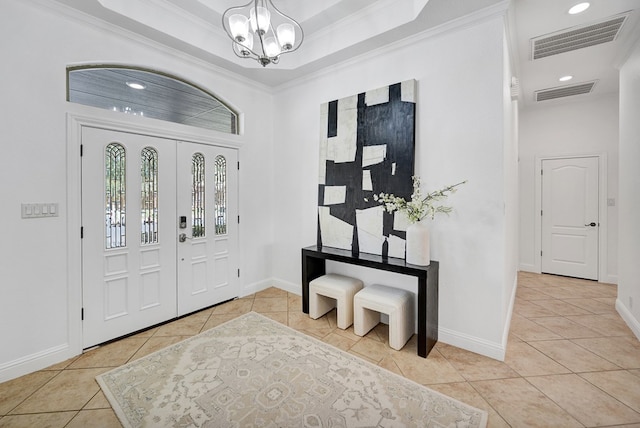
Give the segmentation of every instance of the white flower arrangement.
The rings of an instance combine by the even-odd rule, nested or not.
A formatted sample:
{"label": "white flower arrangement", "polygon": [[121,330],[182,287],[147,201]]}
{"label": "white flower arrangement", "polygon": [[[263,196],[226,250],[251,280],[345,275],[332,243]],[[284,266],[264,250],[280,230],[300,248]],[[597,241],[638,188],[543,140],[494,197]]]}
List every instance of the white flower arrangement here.
{"label": "white flower arrangement", "polygon": [[444,200],[451,194],[457,192],[457,187],[467,182],[466,180],[456,184],[448,186],[436,191],[430,193],[423,197],[420,188],[420,178],[413,175],[413,191],[411,199],[408,203],[404,198],[398,197],[392,194],[381,193],[373,196],[374,200],[384,205],[387,212],[392,213],[396,211],[405,212],[410,222],[415,223],[420,221],[427,217],[434,219],[436,213],[444,213],[448,214],[454,209],[450,206],[436,205],[436,202]]}

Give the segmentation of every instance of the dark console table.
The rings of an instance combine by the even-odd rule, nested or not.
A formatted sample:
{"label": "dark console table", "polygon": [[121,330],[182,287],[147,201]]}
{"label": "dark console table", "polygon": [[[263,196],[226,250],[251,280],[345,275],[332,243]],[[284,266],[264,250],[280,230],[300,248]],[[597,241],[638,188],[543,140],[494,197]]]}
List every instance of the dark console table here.
{"label": "dark console table", "polygon": [[321,276],[326,274],[325,261],[329,260],[393,272],[418,277],[418,355],[425,358],[438,340],[438,275],[439,263],[432,260],[429,266],[419,266],[406,263],[403,259],[389,257],[384,259],[378,255],[363,253],[354,256],[351,251],[325,247],[310,246],[302,249],[302,309],[304,313],[309,313],[309,282]]}

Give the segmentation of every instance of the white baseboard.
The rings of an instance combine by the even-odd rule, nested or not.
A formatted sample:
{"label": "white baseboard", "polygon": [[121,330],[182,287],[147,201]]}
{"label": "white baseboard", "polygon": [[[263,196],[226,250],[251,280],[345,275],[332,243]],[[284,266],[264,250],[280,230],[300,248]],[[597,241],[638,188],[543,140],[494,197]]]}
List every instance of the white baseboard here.
{"label": "white baseboard", "polygon": [[293,283],[286,281],[274,278],[272,281],[272,285],[276,287],[297,295],[302,295],[302,288],[301,284]]}
{"label": "white baseboard", "polygon": [[242,292],[239,297],[243,297],[265,290],[273,285],[273,281],[269,279],[265,279],[267,280],[260,281],[252,284],[244,285],[242,289]]}
{"label": "white baseboard", "polygon": [[243,287],[243,291],[241,297],[245,296],[262,291],[270,287],[275,287],[297,295],[302,295],[301,285],[289,282],[274,278],[269,279],[250,284]]}
{"label": "white baseboard", "polygon": [[0,383],[11,380],[16,378],[48,367],[66,360],[77,355],[72,352],[69,344],[64,344],[40,352],[22,357],[16,360],[7,362],[0,365]]}
{"label": "white baseboard", "polygon": [[503,331],[502,343],[502,347],[506,350],[510,328],[511,320],[512,320],[513,312],[517,290],[518,282],[518,278],[516,273],[516,277],[514,279],[514,283],[507,313],[505,325]]}
{"label": "white baseboard", "polygon": [[438,330],[438,340],[444,343],[454,346],[476,353],[501,361],[504,361],[506,352],[506,348],[501,344],[480,339],[463,334],[459,332],[440,327]]}
{"label": "white baseboard", "polygon": [[636,319],[632,313],[628,309],[620,300],[621,299],[616,299],[615,307],[617,311],[622,318],[632,331],[636,337],[640,340],[640,320]]}
{"label": "white baseboard", "polygon": [[540,273],[539,270],[537,270],[535,265],[533,264],[520,263],[519,266],[519,270],[522,271],[534,273]]}

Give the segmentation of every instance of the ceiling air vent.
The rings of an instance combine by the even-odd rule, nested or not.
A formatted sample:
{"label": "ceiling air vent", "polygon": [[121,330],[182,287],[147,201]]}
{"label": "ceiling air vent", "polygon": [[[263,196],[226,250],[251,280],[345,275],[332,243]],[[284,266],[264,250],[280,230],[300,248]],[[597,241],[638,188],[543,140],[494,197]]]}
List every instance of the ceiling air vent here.
{"label": "ceiling air vent", "polygon": [[584,26],[574,27],[547,35],[531,39],[531,45],[532,59],[535,60],[542,58],[609,42],[615,40],[628,16],[629,12],[608,18],[602,21]]}
{"label": "ceiling air vent", "polygon": [[593,88],[597,82],[597,81],[586,82],[573,85],[570,85],[540,90],[535,92],[535,98],[537,102],[560,98],[583,94],[587,94],[592,92]]}

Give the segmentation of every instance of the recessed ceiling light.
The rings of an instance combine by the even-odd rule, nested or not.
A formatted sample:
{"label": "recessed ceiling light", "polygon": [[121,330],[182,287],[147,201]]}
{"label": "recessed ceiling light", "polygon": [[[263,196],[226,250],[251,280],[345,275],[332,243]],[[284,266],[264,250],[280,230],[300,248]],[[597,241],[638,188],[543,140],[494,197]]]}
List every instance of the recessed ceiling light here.
{"label": "recessed ceiling light", "polygon": [[571,80],[574,77],[570,75],[566,75],[566,76],[561,77],[560,76],[559,81],[564,82]]}
{"label": "recessed ceiling light", "polygon": [[578,14],[582,12],[583,12],[590,7],[590,3],[586,2],[584,2],[575,5],[569,9],[569,14]]}
{"label": "recessed ceiling light", "polygon": [[141,90],[146,88],[146,85],[143,84],[138,82],[126,82],[126,85],[133,89],[136,89]]}

